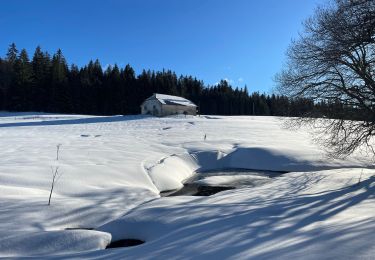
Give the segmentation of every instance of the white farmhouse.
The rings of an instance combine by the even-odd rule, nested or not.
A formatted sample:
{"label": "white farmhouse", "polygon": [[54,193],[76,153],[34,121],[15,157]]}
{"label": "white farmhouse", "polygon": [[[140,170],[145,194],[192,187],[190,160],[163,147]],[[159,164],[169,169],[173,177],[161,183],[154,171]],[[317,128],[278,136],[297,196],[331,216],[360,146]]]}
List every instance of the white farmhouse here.
{"label": "white farmhouse", "polygon": [[192,102],[182,97],[160,94],[154,94],[148,98],[142,103],[141,108],[142,114],[148,114],[156,116],[164,116],[180,114],[191,115],[196,115],[197,111],[197,106]]}

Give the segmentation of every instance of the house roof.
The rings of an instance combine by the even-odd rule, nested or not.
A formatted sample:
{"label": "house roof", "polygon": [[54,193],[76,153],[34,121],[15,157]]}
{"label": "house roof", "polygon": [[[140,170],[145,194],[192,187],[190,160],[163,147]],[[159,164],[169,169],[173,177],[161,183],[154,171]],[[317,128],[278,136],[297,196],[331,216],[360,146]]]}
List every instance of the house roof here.
{"label": "house roof", "polygon": [[173,105],[188,106],[192,106],[196,107],[196,105],[192,102],[189,100],[182,97],[169,95],[161,94],[157,94],[157,93],[155,94],[149,98],[147,100],[155,98],[156,99],[163,104],[168,105]]}

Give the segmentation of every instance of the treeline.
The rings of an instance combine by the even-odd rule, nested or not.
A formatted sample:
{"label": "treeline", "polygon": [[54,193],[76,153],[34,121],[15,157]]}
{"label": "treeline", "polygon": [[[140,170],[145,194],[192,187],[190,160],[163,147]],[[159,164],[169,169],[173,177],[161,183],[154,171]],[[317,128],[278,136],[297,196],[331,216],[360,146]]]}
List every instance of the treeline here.
{"label": "treeline", "polygon": [[130,65],[121,68],[116,65],[107,67],[104,71],[98,60],[92,61],[80,68],[75,65],[69,66],[60,49],[55,54],[51,55],[37,47],[31,59],[25,49],[18,51],[15,44],[11,44],[5,57],[0,59],[0,110],[15,111],[31,111],[69,113],[102,115],[125,114],[135,114],[140,113],[140,104],[148,97],[155,93],[161,93],[182,96],[191,100],[199,106],[199,112],[203,114],[234,115],[264,115],[287,116],[299,116],[310,111],[319,111],[330,110],[330,106],[324,103],[316,104],[306,99],[290,99],[284,96],[260,94],[256,92],[249,94],[246,88],[241,89],[232,87],[228,82],[223,80],[215,86],[206,86],[202,81],[190,76],[178,76],[170,70],[157,71],[143,70],[138,76]]}

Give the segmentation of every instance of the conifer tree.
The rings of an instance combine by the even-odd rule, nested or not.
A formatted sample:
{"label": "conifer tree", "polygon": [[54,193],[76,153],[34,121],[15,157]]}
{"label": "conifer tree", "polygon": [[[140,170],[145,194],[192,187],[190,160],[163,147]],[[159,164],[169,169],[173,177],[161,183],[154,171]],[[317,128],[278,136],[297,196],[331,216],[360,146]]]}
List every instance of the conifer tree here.
{"label": "conifer tree", "polygon": [[18,57],[18,51],[16,47],[15,43],[11,43],[8,49],[8,51],[6,56],[6,60],[13,66],[16,61]]}
{"label": "conifer tree", "polygon": [[61,50],[56,51],[51,60],[49,53],[41,51],[40,45],[36,48],[31,63],[29,60],[26,51],[22,50],[19,55],[15,44],[10,44],[6,58],[0,60],[0,109],[38,111],[67,113],[96,114],[110,115],[117,114],[135,114],[140,113],[140,104],[153,93],[157,93],[182,96],[191,100],[198,105],[200,113],[207,114],[234,115],[263,115],[296,116],[300,115],[301,111],[314,111],[315,115],[323,114],[330,115],[329,111],[334,109],[345,115],[345,118],[354,119],[357,110],[340,104],[323,102],[315,104],[309,100],[300,98],[290,99],[284,96],[268,95],[257,93],[249,94],[246,87],[242,89],[234,87],[224,80],[213,86],[207,86],[200,80],[191,76],[177,76],[175,72],[168,70],[156,71],[144,70],[137,76],[133,68],[128,63],[123,69],[116,65],[107,67],[104,73],[99,60],[91,61],[86,65],[80,68],[74,64],[69,68]]}
{"label": "conifer tree", "polygon": [[51,91],[50,95],[51,99],[49,104],[49,108],[51,112],[60,112],[64,113],[71,112],[72,105],[68,85],[68,77],[67,79],[68,67],[66,61],[62,53],[61,49],[58,49],[55,55],[53,55],[51,67]]}
{"label": "conifer tree", "polygon": [[12,87],[10,91],[12,99],[11,98],[11,103],[14,109],[18,111],[30,111],[33,100],[32,99],[31,90],[33,82],[33,73],[31,64],[29,60],[28,55],[25,49],[22,49],[18,57],[14,62],[13,71],[14,69],[14,75]]}
{"label": "conifer tree", "polygon": [[36,111],[43,111],[44,106],[47,102],[47,98],[49,90],[49,87],[51,64],[50,58],[48,53],[43,53],[40,46],[37,46],[33,56],[32,63],[31,61],[33,72],[33,78],[34,76],[32,91],[31,96],[32,94],[33,100],[32,109]]}

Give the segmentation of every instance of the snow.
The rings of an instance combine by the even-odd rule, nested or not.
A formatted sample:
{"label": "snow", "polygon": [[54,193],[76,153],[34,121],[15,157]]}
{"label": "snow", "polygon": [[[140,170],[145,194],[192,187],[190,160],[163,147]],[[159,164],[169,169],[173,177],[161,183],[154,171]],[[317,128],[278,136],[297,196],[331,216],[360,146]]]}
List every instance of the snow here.
{"label": "snow", "polygon": [[[166,258],[210,259],[216,257],[223,259],[227,258],[240,259],[317,259],[351,259],[360,258],[369,259],[374,256],[373,232],[375,225],[373,216],[374,188],[374,174],[368,170],[364,172],[362,184],[357,185],[357,179],[353,179],[353,174],[359,175],[361,171],[357,169],[350,169],[337,172],[333,171],[311,172],[304,174],[292,173],[260,187],[226,191],[207,198],[163,198],[162,202],[156,201],[146,204],[129,214],[103,226],[100,230],[110,232],[118,239],[129,236],[147,240],[147,245],[126,252],[129,257],[151,259],[155,256]],[[113,254],[104,251],[102,257]],[[115,255],[122,254],[118,251]]]}
{"label": "snow", "polygon": [[183,187],[183,181],[191,176],[198,168],[197,164],[189,154],[184,154],[180,155],[172,155],[169,157],[164,158],[156,163],[156,164],[148,168],[149,175],[155,185],[159,191],[165,191],[177,189]]}
{"label": "snow", "polygon": [[163,104],[172,105],[191,106],[197,107],[196,106],[193,102],[192,102],[189,100],[182,97],[169,95],[161,94],[154,94],[151,98],[155,97],[158,100]]}
{"label": "snow", "polygon": [[[146,259],[164,258],[171,259],[189,258],[200,259],[216,258],[249,259],[295,258],[312,259],[371,259],[375,254],[374,238],[375,217],[375,176],[370,158],[358,153],[344,160],[329,160],[305,130],[291,131],[281,128],[281,119],[272,117],[223,117],[219,116],[155,118],[146,116],[94,116],[33,113],[5,113],[0,113],[0,236],[0,257],[68,258],[105,259],[141,258]],[[227,168],[239,168],[290,172],[279,177],[269,178],[239,173],[235,176],[205,176],[197,182],[213,185],[248,182],[258,178],[262,185],[221,192],[209,197],[178,196],[160,198],[159,192],[180,188],[194,173]],[[126,238],[140,239],[147,242],[135,247],[103,250],[109,242]],[[47,206],[53,164],[58,166],[62,174],[56,185],[52,198],[51,206]],[[56,147],[61,143],[59,159],[56,163]],[[64,230],[67,228],[95,228],[95,230]]]}
{"label": "snow", "polygon": [[7,257],[23,255],[28,255],[33,256],[40,255],[44,255],[52,252],[56,255],[73,253],[79,251],[81,252],[86,251],[90,251],[104,249],[111,240],[111,234],[97,231],[85,230],[69,230],[65,231],[60,231],[38,232],[29,233],[26,237],[23,232],[19,232],[7,237],[2,237],[0,244],[0,251],[2,255]]}
{"label": "snow", "polygon": [[240,186],[249,185],[253,186],[259,184],[265,183],[271,180],[269,177],[263,176],[257,176],[245,175],[237,174],[239,175],[223,176],[211,176],[205,177],[202,179],[193,182],[195,183],[203,185],[212,186]]}

